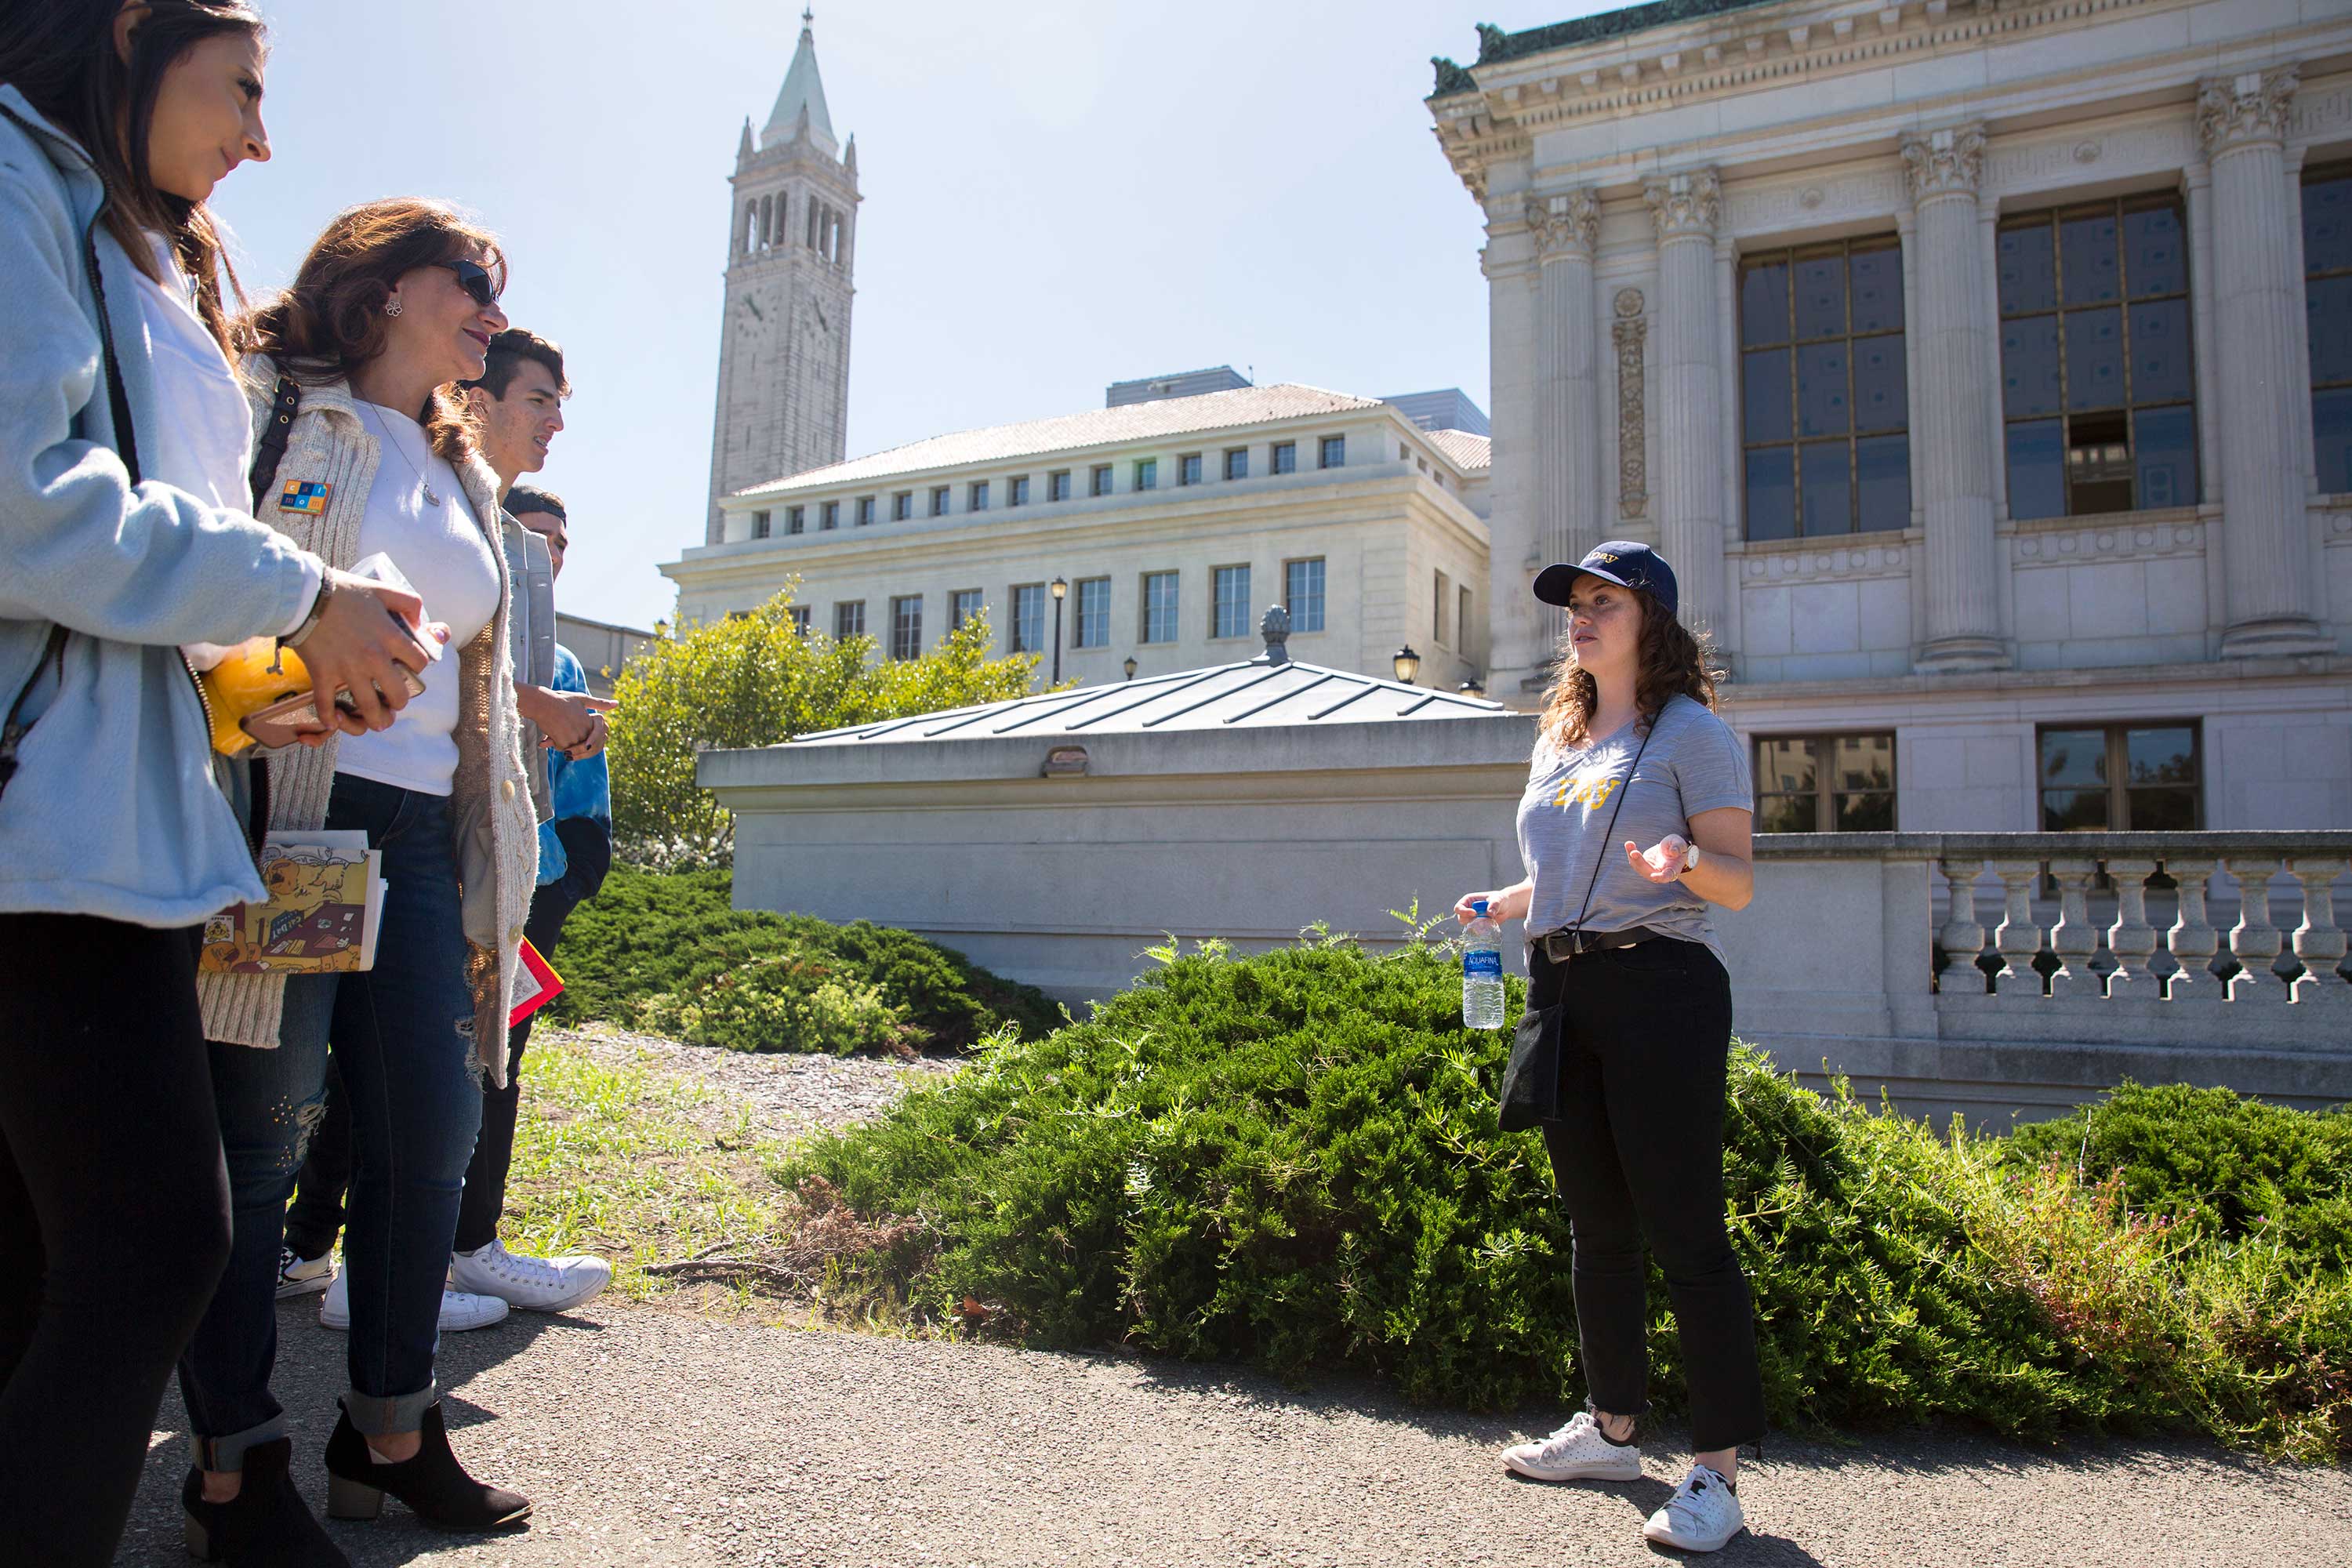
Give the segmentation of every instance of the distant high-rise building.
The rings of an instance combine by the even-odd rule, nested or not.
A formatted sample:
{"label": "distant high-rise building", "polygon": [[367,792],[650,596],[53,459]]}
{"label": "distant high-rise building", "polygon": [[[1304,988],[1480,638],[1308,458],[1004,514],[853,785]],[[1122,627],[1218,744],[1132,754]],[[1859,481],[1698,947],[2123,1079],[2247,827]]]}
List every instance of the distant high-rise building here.
{"label": "distant high-rise building", "polygon": [[1251,381],[1226,364],[1211,368],[1113,383],[1107,388],[1105,407],[1112,408],[1163,399],[1187,397],[1251,386]]}
{"label": "distant high-rise building", "polygon": [[1394,395],[1382,399],[1397,407],[1412,423],[1426,431],[1458,430],[1480,436],[1491,435],[1487,415],[1459,388],[1444,389]]}

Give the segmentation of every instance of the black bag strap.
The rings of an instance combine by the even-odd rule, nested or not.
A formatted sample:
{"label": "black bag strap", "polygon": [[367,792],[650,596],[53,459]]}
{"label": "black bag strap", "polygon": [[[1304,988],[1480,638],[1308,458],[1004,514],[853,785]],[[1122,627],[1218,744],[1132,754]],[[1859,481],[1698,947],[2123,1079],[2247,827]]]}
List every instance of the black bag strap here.
{"label": "black bag strap", "polygon": [[250,476],[253,506],[257,516],[263,499],[274,484],[279,466],[289,443],[291,424],[301,405],[301,387],[291,376],[281,374],[277,379],[272,404],[265,427],[257,442]]}
{"label": "black bag strap", "polygon": [[1573,925],[1569,928],[1572,932],[1581,932],[1597,884],[1598,875],[1614,844],[1614,826],[1648,742],[1654,729],[1654,724],[1644,729],[1624,783],[1616,793],[1616,797],[1580,911]]}

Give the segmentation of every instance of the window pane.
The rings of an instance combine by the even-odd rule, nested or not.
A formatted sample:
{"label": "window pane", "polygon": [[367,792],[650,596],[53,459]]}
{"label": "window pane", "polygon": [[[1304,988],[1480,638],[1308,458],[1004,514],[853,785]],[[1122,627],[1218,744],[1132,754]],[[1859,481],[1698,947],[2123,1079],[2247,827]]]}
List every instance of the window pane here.
{"label": "window pane", "polygon": [[1080,647],[1097,647],[1108,645],[1109,583],[1108,579],[1091,579],[1077,583],[1074,646]]}
{"label": "window pane", "polygon": [[2065,317],[2065,390],[2069,411],[2116,408],[2126,405],[2121,310],[2114,308],[2068,313]]}
{"label": "window pane", "polygon": [[2339,494],[2352,490],[2352,387],[2315,393],[2313,400],[2319,489],[2326,494]]}
{"label": "window pane", "polygon": [[2108,827],[2109,802],[2106,791],[2099,790],[2044,791],[2042,797],[2043,831],[2059,832],[2103,830]]}
{"label": "window pane", "polygon": [[2315,384],[2352,382],[2352,274],[2340,277],[2310,280],[2306,287],[2306,322],[2313,377]]}
{"label": "window pane", "polygon": [[2057,420],[2043,420],[2008,426],[2006,442],[2007,469],[2011,517],[2021,521],[2065,516],[2065,483],[2062,429]]}
{"label": "window pane", "polygon": [[2136,404],[2185,402],[2193,398],[2192,342],[2188,300],[2176,300],[2132,307],[2129,326],[2132,363],[2131,400]]}
{"label": "window pane", "polygon": [[1741,324],[1743,347],[1783,343],[1789,340],[1788,266],[1784,261],[1744,268],[1741,279]]}
{"label": "window pane", "polygon": [[1148,575],[1145,581],[1146,595],[1146,616],[1143,640],[1148,643],[1174,642],[1178,635],[1178,573],[1160,573]]}
{"label": "window pane", "polygon": [[2124,249],[2130,297],[2141,300],[2155,295],[2185,293],[2187,289],[2187,248],[2179,208],[2169,205],[2126,213],[2124,217]]}
{"label": "window pane", "polygon": [[1275,445],[1271,449],[1271,459],[1270,468],[1275,474],[1288,474],[1296,471],[1297,450],[1295,443],[1285,442]]}
{"label": "window pane", "polygon": [[1998,238],[2000,312],[2006,316],[2049,310],[2056,305],[2052,226],[2044,220],[2000,230]]}
{"label": "window pane", "polygon": [[2106,732],[2104,729],[2043,730],[2039,739],[2041,781],[2046,785],[2104,785],[2106,780]]}
{"label": "window pane", "polygon": [[1242,637],[1249,633],[1250,569],[1246,566],[1217,568],[1214,579],[1214,636],[1221,637]]}
{"label": "window pane", "polygon": [[1840,737],[1831,742],[1831,769],[1832,787],[1839,792],[1889,789],[1893,788],[1894,750],[1891,734]]}
{"label": "window pane", "polygon": [[1818,830],[1817,797],[1810,795],[1780,795],[1760,796],[1755,831],[1765,833],[1812,832]]}
{"label": "window pane", "polygon": [[1803,532],[1808,538],[1849,533],[1853,531],[1850,443],[1843,440],[1810,443],[1803,447],[1801,478]]}
{"label": "window pane", "polygon": [[1909,526],[1911,506],[1906,436],[1864,438],[1856,443],[1855,456],[1859,495],[1859,529],[1863,531],[1898,531]]}
{"label": "window pane", "polygon": [[1788,439],[1790,436],[1790,350],[1777,349],[1748,353],[1743,356],[1743,440],[1751,443]]}
{"label": "window pane", "polygon": [[1757,541],[1786,540],[1795,535],[1793,450],[1784,447],[1745,454],[1745,501],[1746,538]]}
{"label": "window pane", "polygon": [[1895,797],[1892,792],[1872,792],[1834,796],[1835,830],[1843,832],[1882,832],[1894,830],[1895,822]]}
{"label": "window pane", "polygon": [[2194,831],[2197,827],[2197,794],[2193,789],[2179,787],[2153,787],[2130,790],[2126,800],[2129,831]]}
{"label": "window pane", "polygon": [[2311,272],[2352,268],[2352,174],[2306,184],[2302,192],[2305,267]]}
{"label": "window pane", "polygon": [[2005,414],[2013,419],[2059,412],[2060,375],[2058,347],[2058,318],[2042,315],[2002,324],[2002,366]]}
{"label": "window pane", "polygon": [[2068,509],[2070,515],[2087,515],[2132,510],[2134,472],[2128,443],[2126,417],[2120,413],[2080,416],[2069,422]]}
{"label": "window pane", "polygon": [[2196,504],[2199,498],[2197,457],[2193,412],[2188,405],[2140,410],[2133,416],[2133,449],[2137,506],[2144,508],[2184,507]]}
{"label": "window pane", "polygon": [[1807,436],[1841,435],[1851,429],[1848,345],[1844,341],[1798,349],[1798,395],[1800,434]]}
{"label": "window pane", "polygon": [[1817,744],[1812,739],[1768,739],[1757,741],[1757,781],[1762,789],[1773,795],[1809,794],[1817,790]]}
{"label": "window pane", "polygon": [[2195,784],[2195,731],[2188,726],[2165,727],[2126,730],[2126,742],[2129,773],[2129,784]]}
{"label": "window pane", "polygon": [[2120,298],[2116,219],[2112,212],[2102,212],[2063,219],[2060,226],[2063,303],[2069,307],[2110,301]]}
{"label": "window pane", "polygon": [[1904,335],[1897,333],[1856,341],[1853,346],[1855,426],[1863,431],[1899,429],[1908,426]]}
{"label": "window pane", "polygon": [[1845,302],[1846,258],[1842,254],[1806,258],[1796,262],[1794,271],[1796,334],[1800,340],[1845,334],[1847,328]]}
{"label": "window pane", "polygon": [[1858,334],[1898,331],[1905,325],[1901,252],[1897,247],[1890,245],[1868,249],[1857,248],[1851,258],[1853,331]]}
{"label": "window pane", "polygon": [[1286,571],[1286,605],[1292,616],[1292,629],[1297,632],[1312,632],[1324,630],[1324,606],[1325,562],[1318,559],[1288,563]]}

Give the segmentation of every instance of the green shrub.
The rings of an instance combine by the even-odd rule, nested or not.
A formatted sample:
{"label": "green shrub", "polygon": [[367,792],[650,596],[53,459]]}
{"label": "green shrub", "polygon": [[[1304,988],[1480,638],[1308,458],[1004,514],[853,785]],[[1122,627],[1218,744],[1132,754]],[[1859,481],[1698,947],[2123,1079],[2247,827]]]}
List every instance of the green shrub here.
{"label": "green shrub", "polygon": [[2093,1183],[2120,1172],[2122,1194],[2132,1208],[2177,1219],[2201,1236],[2228,1240],[2269,1239],[2303,1269],[2352,1268],[2352,1113],[2313,1115],[2240,1097],[2227,1089],[2126,1083],[2106,1100],[2054,1121],[2021,1127],[2007,1142],[2010,1159],[2020,1165],[2061,1160]]}
{"label": "green shrub", "polygon": [[986,1034],[1008,1025],[1025,1036],[1040,1036],[1067,1016],[1037,989],[1008,981],[911,933],[861,921],[844,927],[805,916],[732,910],[730,874],[725,871],[653,873],[616,865],[597,896],[572,912],[555,962],[566,985],[550,1007],[557,1022],[599,1020],[657,1029],[698,1043],[751,1050],[966,1049]]}
{"label": "green shrub", "polygon": [[[938,1243],[910,1271],[904,1257],[842,1260],[850,1274],[937,1320],[959,1318],[1036,1345],[1075,1347],[1123,1342],[1176,1356],[1250,1361],[1287,1378],[1342,1363],[1393,1378],[1415,1400],[1488,1408],[1580,1396],[1568,1234],[1537,1136],[1499,1132],[1492,1097],[1508,1037],[1460,1026],[1458,971],[1444,954],[1418,945],[1378,960],[1344,942],[1323,942],[1234,962],[1213,951],[1176,960],[1081,1023],[1033,1041],[1000,1035],[948,1086],[910,1096],[877,1121],[816,1142],[782,1175],[787,1182],[822,1182],[861,1216],[918,1216]],[[1967,1416],[2015,1435],[2047,1436],[2069,1426],[2183,1424],[2311,1457],[2352,1445],[2352,1299],[2340,1273],[2296,1281],[2240,1252],[2189,1251],[2193,1237],[2079,1185],[2061,1166],[2013,1168],[1997,1146],[1810,1093],[1743,1048],[1732,1062],[1725,1166],[1731,1232],[1754,1292],[1769,1410],[1782,1425]],[[1682,1365],[1662,1282],[1653,1270],[1652,1366],[1661,1403],[1678,1401]],[[2109,1310],[2098,1285],[2131,1282]]]}

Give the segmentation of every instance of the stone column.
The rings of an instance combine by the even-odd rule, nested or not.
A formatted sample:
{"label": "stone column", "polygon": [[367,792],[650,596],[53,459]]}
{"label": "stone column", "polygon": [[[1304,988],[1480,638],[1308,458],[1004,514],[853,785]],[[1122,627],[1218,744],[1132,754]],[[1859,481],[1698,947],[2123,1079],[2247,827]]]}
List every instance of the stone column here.
{"label": "stone column", "polygon": [[1718,176],[1712,169],[1651,180],[1643,187],[1658,238],[1657,346],[1660,433],[1656,482],[1663,552],[1677,574],[1684,625],[1718,630],[1723,624],[1725,494],[1722,475],[1722,415],[1714,238],[1720,205]]}
{"label": "stone column", "polygon": [[1985,317],[1978,195],[1984,143],[1983,127],[1971,125],[1926,134],[1906,133],[1900,144],[1916,213],[1916,288],[1910,293],[1907,349],[1918,369],[1918,398],[1911,421],[1925,536],[1925,631],[1917,664],[1921,670],[1946,671],[1997,668],[2009,662],[2000,623],[2000,555],[1995,526],[1995,458],[1990,374],[1992,322]]}
{"label": "stone column", "polygon": [[2322,637],[2313,608],[2305,501],[2294,443],[2308,386],[2292,374],[2304,326],[2303,283],[2294,265],[2293,237],[2300,219],[2290,202],[2283,138],[2298,73],[2289,66],[2200,82],[2197,127],[2210,162],[2220,407],[2201,413],[2220,422],[2227,621],[2221,649],[2223,658],[2325,651],[2333,645]]}
{"label": "stone column", "polygon": [[1497,201],[1496,233],[1481,254],[1481,268],[1488,282],[1494,464],[1489,491],[1489,574],[1485,606],[1487,618],[1486,682],[1495,700],[1521,709],[1538,705],[1542,695],[1543,630],[1529,590],[1538,543],[1537,463],[1540,447],[1536,366],[1540,279],[1521,245],[1516,204],[1506,218]]}
{"label": "stone column", "polygon": [[[1594,274],[1600,202],[1589,188],[1578,188],[1564,194],[1528,198],[1525,214],[1540,267],[1538,303],[1535,552],[1544,563],[1579,561],[1602,536],[1597,306]],[[1548,642],[1542,656],[1548,658],[1562,629],[1563,613],[1548,607],[1538,616]]]}

